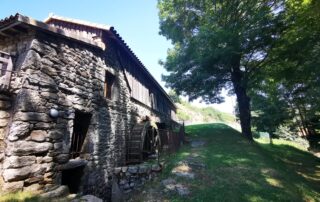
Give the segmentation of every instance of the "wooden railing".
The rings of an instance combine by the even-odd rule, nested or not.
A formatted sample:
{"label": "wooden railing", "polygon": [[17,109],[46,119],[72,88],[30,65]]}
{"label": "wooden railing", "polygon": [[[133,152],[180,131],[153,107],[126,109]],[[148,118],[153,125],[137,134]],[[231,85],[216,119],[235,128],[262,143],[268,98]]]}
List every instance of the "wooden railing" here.
{"label": "wooden railing", "polygon": [[8,91],[10,86],[10,82],[13,66],[11,57],[8,53],[2,52],[0,50],[0,92],[7,91]]}

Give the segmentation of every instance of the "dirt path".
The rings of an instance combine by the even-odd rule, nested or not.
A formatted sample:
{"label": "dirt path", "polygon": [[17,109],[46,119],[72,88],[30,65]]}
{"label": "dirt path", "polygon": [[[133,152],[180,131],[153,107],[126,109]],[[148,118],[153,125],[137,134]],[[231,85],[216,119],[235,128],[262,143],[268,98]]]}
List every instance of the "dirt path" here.
{"label": "dirt path", "polygon": [[187,152],[185,154],[182,159],[174,164],[172,169],[169,170],[169,173],[163,175],[156,179],[152,182],[146,184],[139,190],[137,190],[130,195],[127,201],[134,202],[139,201],[154,202],[158,202],[169,201],[168,199],[170,195],[179,195],[183,197],[187,197],[192,194],[192,181],[202,175],[206,168],[206,166],[200,153],[200,152],[205,145],[205,141],[201,140],[195,140],[190,142],[191,149]]}

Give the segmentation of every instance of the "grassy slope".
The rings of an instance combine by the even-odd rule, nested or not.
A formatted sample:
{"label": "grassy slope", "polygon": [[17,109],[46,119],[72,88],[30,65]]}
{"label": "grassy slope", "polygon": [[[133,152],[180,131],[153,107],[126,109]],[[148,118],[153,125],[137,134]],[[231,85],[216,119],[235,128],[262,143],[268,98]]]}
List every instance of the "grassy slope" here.
{"label": "grassy slope", "polygon": [[177,113],[177,117],[181,120],[190,121],[188,122],[197,123],[209,123],[218,122],[231,123],[235,121],[235,118],[232,114],[221,112],[217,110],[212,107],[205,107],[203,108],[194,106],[189,103],[183,101],[180,103],[175,103],[178,107]]}
{"label": "grassy slope", "polygon": [[174,166],[180,161],[195,153],[199,154],[201,159],[206,163],[207,168],[197,174],[195,180],[187,180],[181,179],[191,187],[192,194],[186,198],[170,194],[168,195],[162,194],[164,199],[169,199],[169,201],[235,201],[320,201],[320,170],[319,159],[306,152],[291,146],[285,145],[271,145],[255,143],[250,143],[241,137],[239,132],[223,124],[203,124],[190,126],[186,128],[187,132],[191,134],[192,139],[202,139],[207,141],[207,145],[197,149],[192,149],[188,146],[183,147],[178,153],[167,157],[167,164],[166,168],[162,174],[161,179],[172,177],[171,171]]}
{"label": "grassy slope", "polygon": [[203,154],[209,169],[207,174],[211,176],[214,184],[198,191],[195,197],[207,201],[237,201],[240,199],[246,201],[320,201],[320,171],[319,160],[310,154],[287,145],[276,145],[250,144],[240,136],[239,132],[222,124],[209,124],[207,125],[198,125],[187,127],[187,131],[195,137],[205,138],[208,142],[208,146],[202,149]]}

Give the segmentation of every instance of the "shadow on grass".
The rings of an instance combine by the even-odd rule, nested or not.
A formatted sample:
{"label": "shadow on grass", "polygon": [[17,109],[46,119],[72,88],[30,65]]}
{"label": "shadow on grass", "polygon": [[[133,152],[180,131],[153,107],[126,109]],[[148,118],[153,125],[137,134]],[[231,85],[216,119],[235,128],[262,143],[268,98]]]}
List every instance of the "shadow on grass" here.
{"label": "shadow on grass", "polygon": [[224,124],[202,124],[198,125],[187,126],[186,129],[192,139],[202,139],[207,142],[206,146],[201,148],[201,152],[208,167],[205,175],[192,182],[195,190],[190,198],[182,200],[187,201],[320,201],[320,171],[319,160],[307,152],[298,149],[291,146],[283,145],[263,145],[256,143],[250,143],[236,130]]}

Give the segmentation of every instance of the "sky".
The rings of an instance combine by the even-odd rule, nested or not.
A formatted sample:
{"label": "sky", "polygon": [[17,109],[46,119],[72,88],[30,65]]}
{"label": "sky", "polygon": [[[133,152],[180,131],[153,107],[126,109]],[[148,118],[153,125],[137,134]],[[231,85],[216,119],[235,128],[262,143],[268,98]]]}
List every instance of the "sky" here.
{"label": "sky", "polygon": [[[159,22],[157,4],[157,0],[51,0],[1,0],[0,9],[0,19],[13,15],[17,12],[37,20],[43,20],[48,17],[50,12],[56,15],[66,17],[83,20],[91,22],[113,26],[145,66],[160,84],[164,87],[165,83],[161,81],[161,74],[167,74],[164,68],[158,64],[159,60],[165,60],[168,48],[172,47],[171,42],[159,34]],[[226,97],[226,103],[218,105],[211,105],[220,110],[232,113],[235,101],[233,97]],[[197,101],[194,103],[199,106],[205,106]]]}

